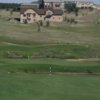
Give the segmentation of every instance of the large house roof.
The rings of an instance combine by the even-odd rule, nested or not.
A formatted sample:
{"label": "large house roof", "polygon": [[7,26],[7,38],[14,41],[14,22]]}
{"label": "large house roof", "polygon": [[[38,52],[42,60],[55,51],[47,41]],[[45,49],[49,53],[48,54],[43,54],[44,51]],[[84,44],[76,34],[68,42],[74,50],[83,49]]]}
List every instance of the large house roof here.
{"label": "large house roof", "polygon": [[39,8],[32,5],[22,5],[21,8],[20,13],[23,14],[29,9],[31,9],[35,11],[38,15],[45,15],[47,13],[45,12],[49,10],[53,12],[53,15],[63,15],[63,11],[60,9],[55,9],[49,8],[39,9]]}

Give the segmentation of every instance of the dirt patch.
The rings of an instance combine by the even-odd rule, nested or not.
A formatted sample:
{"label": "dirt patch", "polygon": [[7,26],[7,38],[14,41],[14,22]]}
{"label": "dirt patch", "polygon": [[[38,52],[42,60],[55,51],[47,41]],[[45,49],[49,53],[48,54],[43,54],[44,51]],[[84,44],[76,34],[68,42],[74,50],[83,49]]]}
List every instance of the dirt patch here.
{"label": "dirt patch", "polygon": [[31,74],[47,74],[51,76],[53,75],[66,76],[88,76],[92,77],[90,76],[94,77],[92,76],[96,77],[100,77],[100,73],[76,73],[72,72],[74,73],[70,72],[50,72],[52,73],[46,72],[34,72]]}
{"label": "dirt patch", "polygon": [[96,62],[100,62],[100,58],[87,58],[85,59],[67,59],[67,61],[87,61]]}

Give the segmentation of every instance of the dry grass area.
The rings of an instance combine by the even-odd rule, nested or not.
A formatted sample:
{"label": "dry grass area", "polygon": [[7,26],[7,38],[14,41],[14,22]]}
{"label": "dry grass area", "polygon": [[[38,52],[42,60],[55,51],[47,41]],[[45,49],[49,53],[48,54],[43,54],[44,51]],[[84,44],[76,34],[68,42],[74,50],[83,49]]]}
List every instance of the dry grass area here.
{"label": "dry grass area", "polygon": [[[35,42],[52,43],[69,43],[86,44],[95,44],[99,45],[100,41],[100,28],[99,26],[79,27],[61,26],[52,26],[48,28],[44,27],[41,28],[41,32],[37,32],[37,25],[22,25],[17,23],[17,24],[6,22],[2,22],[1,20],[0,25],[0,35],[2,39],[5,38],[12,39],[20,41],[26,41]],[[6,31],[5,29],[6,26]]]}
{"label": "dry grass area", "polygon": [[[67,22],[59,23],[51,23],[50,22],[51,26],[47,28],[48,27],[44,27],[46,26],[41,27],[41,32],[37,32],[37,28],[38,28],[36,23],[34,24],[26,24],[26,25],[18,23],[10,22],[1,18],[0,21],[0,35],[1,41],[5,42],[6,39],[6,42],[13,42],[13,39],[15,42],[15,40],[19,42],[21,41],[30,42],[51,44],[56,43],[68,43],[92,45],[100,45],[100,26],[98,25],[96,25],[96,21],[100,16],[99,11],[95,11],[95,10],[87,14],[87,12],[84,12],[84,16],[81,16],[83,12],[81,12],[79,16],[75,18],[78,20],[81,20],[77,23],[79,24],[68,24]],[[4,11],[1,10],[0,12],[2,17],[4,18],[8,18],[9,15],[10,17],[10,12]],[[12,16],[14,17],[19,16],[19,13],[15,12],[14,12]],[[89,20],[93,20],[94,21],[90,24]],[[67,15],[70,17],[73,15]],[[83,22],[81,21],[85,21],[85,23]]]}

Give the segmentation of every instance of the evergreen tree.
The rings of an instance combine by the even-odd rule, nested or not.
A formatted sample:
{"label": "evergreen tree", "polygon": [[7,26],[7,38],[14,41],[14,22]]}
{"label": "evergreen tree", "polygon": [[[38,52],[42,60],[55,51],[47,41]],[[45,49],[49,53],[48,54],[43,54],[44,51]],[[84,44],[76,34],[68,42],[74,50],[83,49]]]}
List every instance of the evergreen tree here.
{"label": "evergreen tree", "polygon": [[42,9],[44,8],[44,0],[40,0],[38,1],[39,3],[39,8]]}
{"label": "evergreen tree", "polygon": [[76,3],[72,2],[69,2],[65,3],[65,8],[68,13],[74,12],[76,16],[78,16],[78,12],[79,10],[76,5]]}
{"label": "evergreen tree", "polygon": [[[15,11],[20,11],[20,4],[14,3],[0,3],[0,9],[4,9],[8,11],[8,10],[12,9]],[[14,9],[15,9],[16,10],[14,10]]]}

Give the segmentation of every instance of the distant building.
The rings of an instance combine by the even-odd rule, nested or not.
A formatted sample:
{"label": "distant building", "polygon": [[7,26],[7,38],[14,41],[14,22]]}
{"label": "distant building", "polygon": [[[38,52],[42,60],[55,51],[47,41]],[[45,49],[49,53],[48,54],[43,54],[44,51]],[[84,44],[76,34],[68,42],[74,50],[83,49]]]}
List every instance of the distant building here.
{"label": "distant building", "polygon": [[100,10],[100,4],[94,4],[93,8],[94,8],[98,10]]}
{"label": "distant building", "polygon": [[82,0],[84,1],[78,1],[76,2],[76,6],[79,8],[93,8],[94,7],[94,3],[92,1],[88,1],[84,0],[86,1]]}
{"label": "distant building", "polygon": [[45,7],[44,9],[39,9],[39,7],[37,6],[35,6],[31,4],[32,5],[21,5],[20,15],[21,13],[20,17],[20,21],[21,23],[25,23],[27,20],[27,23],[33,23],[39,21],[44,21],[48,20],[54,22],[62,22],[63,20],[63,11],[60,9],[49,8]]}
{"label": "distant building", "polygon": [[84,0],[44,0],[46,6],[55,8],[56,10],[57,8],[60,9],[58,8],[64,9],[64,7],[65,3],[72,2],[72,3],[76,3],[76,6],[79,8],[90,8],[91,7],[92,8],[94,4],[92,1]]}
{"label": "distant building", "polygon": [[46,8],[47,7],[51,7],[55,9],[64,9],[64,7],[65,1],[63,0],[44,0]]}

